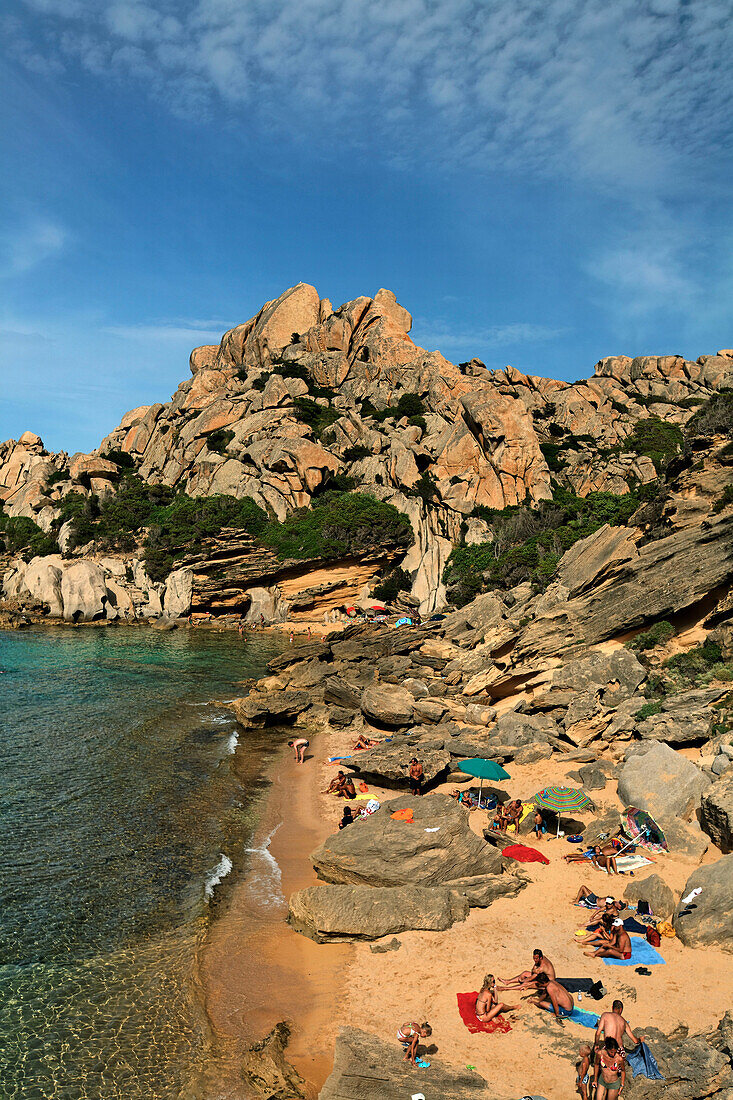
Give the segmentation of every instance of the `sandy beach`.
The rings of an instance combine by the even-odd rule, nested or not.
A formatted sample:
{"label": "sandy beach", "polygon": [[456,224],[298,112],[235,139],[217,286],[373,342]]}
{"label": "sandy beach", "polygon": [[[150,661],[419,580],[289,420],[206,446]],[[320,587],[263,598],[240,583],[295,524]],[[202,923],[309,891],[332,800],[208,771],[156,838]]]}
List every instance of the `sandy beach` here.
{"label": "sandy beach", "polygon": [[[260,840],[274,832],[269,850],[282,872],[279,904],[257,902],[248,878],[235,885],[225,915],[213,924],[201,965],[208,1010],[215,1033],[233,1056],[284,1018],[293,1025],[288,1057],[307,1080],[314,1098],[331,1069],[333,1045],[339,1026],[347,1022],[390,1041],[403,1019],[429,1019],[433,1027],[434,1060],[459,1067],[471,1065],[506,1097],[533,1092],[557,1100],[572,1094],[575,1053],[593,1032],[573,1023],[564,1025],[520,1000],[509,1034],[471,1035],[458,1017],[455,994],[477,989],[487,970],[504,979],[531,965],[532,948],[540,947],[562,976],[601,979],[608,993],[600,1003],[585,996],[579,1006],[593,1012],[607,1010],[614,996],[624,1000],[626,1017],[638,1032],[651,1025],[669,1032],[680,1023],[697,1032],[717,1025],[733,985],[733,956],[716,948],[688,950],[675,939],[663,939],[661,950],[667,965],[653,967],[651,977],[637,975],[632,967],[609,967],[600,959],[587,959],[575,942],[575,930],[584,924],[584,911],[571,903],[582,882],[599,894],[621,895],[632,880],[629,875],[609,876],[588,866],[568,865],[560,858],[571,849],[563,837],[522,838],[547,856],[550,865],[524,864],[531,883],[515,898],[502,898],[486,909],[472,909],[467,920],[442,933],[410,932],[400,934],[400,950],[374,954],[368,944],[318,945],[292,931],[286,923],[285,899],[294,891],[317,881],[308,854],[337,827],[343,803],[321,793],[336,771],[325,763],[329,755],[350,751],[353,736],[348,732],[313,734],[306,765],[296,766],[288,749],[276,770],[259,834]],[[512,778],[501,785],[513,796],[528,797],[545,785],[562,782],[576,764],[556,759],[510,768]],[[655,863],[635,873],[638,880],[655,871],[678,893],[697,864],[695,859],[673,854],[654,856]],[[612,781],[596,796],[598,810],[620,808]],[[232,1056],[229,1090],[220,1095],[234,1098],[243,1095]],[[470,827],[480,835],[488,820],[485,810],[470,813]],[[395,796],[396,792],[370,784],[370,792],[382,800]],[[702,862],[713,862],[721,854],[711,846]],[[445,783],[435,789],[446,794],[453,786]]]}

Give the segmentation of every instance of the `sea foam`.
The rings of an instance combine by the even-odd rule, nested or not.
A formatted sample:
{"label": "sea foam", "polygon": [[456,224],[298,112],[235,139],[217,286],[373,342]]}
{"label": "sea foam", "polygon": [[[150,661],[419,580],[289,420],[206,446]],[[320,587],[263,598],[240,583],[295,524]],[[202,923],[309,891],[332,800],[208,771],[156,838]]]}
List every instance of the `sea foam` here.
{"label": "sea foam", "polygon": [[205,881],[204,896],[207,901],[211,899],[216,887],[231,871],[233,867],[232,861],[226,854],[222,853],[219,862],[207,876]]}
{"label": "sea foam", "polygon": [[266,909],[280,909],[285,903],[285,898],[281,888],[282,874],[278,863],[269,850],[273,838],[282,823],[278,823],[267,836],[260,847],[246,849],[247,853],[253,857],[249,879],[249,889],[252,899]]}

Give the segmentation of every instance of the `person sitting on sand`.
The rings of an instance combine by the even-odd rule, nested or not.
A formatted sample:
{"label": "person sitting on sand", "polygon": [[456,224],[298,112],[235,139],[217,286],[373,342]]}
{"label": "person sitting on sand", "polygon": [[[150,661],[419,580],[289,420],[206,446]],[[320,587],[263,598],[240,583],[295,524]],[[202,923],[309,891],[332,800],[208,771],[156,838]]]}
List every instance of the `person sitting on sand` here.
{"label": "person sitting on sand", "polygon": [[413,1066],[416,1064],[416,1055],[420,1038],[426,1038],[432,1035],[432,1029],[428,1023],[419,1024],[413,1021],[405,1023],[397,1029],[397,1037],[398,1041],[402,1046],[404,1053],[404,1061],[411,1062]]}
{"label": "person sitting on sand", "polygon": [[530,971],[524,971],[509,980],[498,979],[502,982],[501,991],[512,988],[521,989],[536,988],[538,975],[543,973],[551,980],[555,980],[556,974],[554,966],[549,959],[545,957],[541,949],[536,948],[533,952],[533,965]]}
{"label": "person sitting on sand", "polygon": [[620,918],[616,918],[613,922],[613,938],[611,943],[606,946],[600,946],[594,951],[586,951],[585,954],[590,957],[613,958],[617,958],[627,960],[631,958],[631,943],[630,938],[623,926],[623,922]]}
{"label": "person sitting on sand", "polygon": [[354,820],[351,807],[348,805],[344,808],[342,818],[339,824],[339,830],[343,829],[347,826],[353,823]]}
{"label": "person sitting on sand", "polygon": [[492,974],[487,974],[484,978],[482,986],[475,1003],[475,1016],[481,1022],[488,1022],[502,1013],[512,1011],[518,1007],[517,1005],[510,1005],[499,1000],[497,996],[495,979]]}
{"label": "person sitting on sand", "polygon": [[338,793],[343,797],[351,800],[356,798],[356,791],[352,776],[347,776],[342,787]]}
{"label": "person sitting on sand", "polygon": [[587,1044],[582,1044],[579,1050],[579,1057],[575,1064],[576,1072],[576,1090],[579,1094],[582,1100],[588,1100],[588,1085],[590,1076],[591,1064],[591,1047]]}
{"label": "person sitting on sand", "polygon": [[537,988],[537,996],[529,1000],[544,1010],[553,1012],[557,1018],[561,1019],[570,1016],[574,1006],[573,998],[566,989],[554,979],[549,979],[547,973],[538,973],[536,980]]}
{"label": "person sitting on sand", "polygon": [[643,1036],[635,1034],[623,1015],[623,1003],[619,1000],[614,1000],[611,1012],[605,1012],[600,1016],[595,1033],[595,1045],[596,1049],[600,1048],[602,1040],[610,1038],[616,1041],[623,1054],[625,1050],[624,1039],[626,1035],[636,1044],[643,1042]]}
{"label": "person sitting on sand", "polygon": [[612,946],[614,942],[613,923],[615,916],[615,910],[614,913],[605,913],[601,914],[594,927],[582,938],[578,938],[577,943],[580,947],[592,946],[595,948],[602,946]]}
{"label": "person sitting on sand", "polygon": [[345,773],[340,769],[335,777],[323,793],[333,793],[340,795],[346,783],[346,778]]}
{"label": "person sitting on sand", "polygon": [[293,748],[295,759],[297,763],[303,763],[306,749],[309,745],[309,740],[301,737],[288,742],[289,747]]}
{"label": "person sitting on sand", "polygon": [[470,790],[462,791],[458,788],[456,788],[451,792],[450,797],[456,800],[469,809],[474,808],[477,804],[475,799]]}
{"label": "person sitting on sand", "polygon": [[623,1053],[615,1039],[608,1037],[601,1048],[596,1048],[594,1072],[595,1100],[616,1100],[625,1084],[626,1066]]}
{"label": "person sitting on sand", "polygon": [[611,898],[606,898],[602,910],[597,911],[595,915],[589,919],[588,924],[590,928],[595,929],[603,923],[605,917],[609,917],[613,920],[619,917],[626,907],[625,903],[622,900],[616,901]]}
{"label": "person sitting on sand", "polygon": [[362,733],[353,745],[353,750],[363,750],[371,748],[380,743],[378,740],[368,738]]}

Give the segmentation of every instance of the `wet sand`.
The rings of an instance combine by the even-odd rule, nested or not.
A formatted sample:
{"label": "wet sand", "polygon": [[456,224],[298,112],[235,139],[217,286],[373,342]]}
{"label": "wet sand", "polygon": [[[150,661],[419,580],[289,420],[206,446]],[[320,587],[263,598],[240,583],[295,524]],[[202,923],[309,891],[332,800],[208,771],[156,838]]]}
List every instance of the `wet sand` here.
{"label": "wet sand", "polygon": [[[282,1019],[291,1024],[291,1037],[286,1056],[309,1084],[311,1097],[315,1098],[331,1069],[334,1043],[341,1017],[338,1006],[344,983],[342,975],[354,951],[347,945],[318,945],[289,929],[286,900],[293,892],[317,881],[309,856],[327,834],[337,827],[338,807],[332,811],[333,821],[323,818],[320,793],[322,770],[314,759],[312,746],[305,765],[297,766],[287,746],[276,768],[253,848],[261,848],[271,836],[269,854],[252,852],[250,872],[233,886],[224,911],[213,921],[201,954],[200,973],[207,1012],[217,1044],[211,1074],[217,1097],[239,1100],[251,1095],[241,1081],[238,1067],[242,1052],[265,1035]],[[323,759],[328,736],[310,737],[319,759]],[[282,877],[279,883],[274,859]]]}

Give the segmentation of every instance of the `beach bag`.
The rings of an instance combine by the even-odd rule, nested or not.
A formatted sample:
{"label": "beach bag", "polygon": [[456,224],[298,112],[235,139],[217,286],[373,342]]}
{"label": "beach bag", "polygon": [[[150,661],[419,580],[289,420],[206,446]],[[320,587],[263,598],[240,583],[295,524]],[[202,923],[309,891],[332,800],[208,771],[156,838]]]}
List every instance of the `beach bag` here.
{"label": "beach bag", "polygon": [[657,925],[657,933],[666,937],[675,937],[676,933],[670,921],[666,920]]}
{"label": "beach bag", "polygon": [[646,938],[650,945],[657,949],[661,944],[661,937],[656,928],[649,926],[646,929]]}

